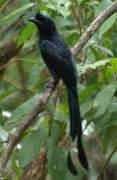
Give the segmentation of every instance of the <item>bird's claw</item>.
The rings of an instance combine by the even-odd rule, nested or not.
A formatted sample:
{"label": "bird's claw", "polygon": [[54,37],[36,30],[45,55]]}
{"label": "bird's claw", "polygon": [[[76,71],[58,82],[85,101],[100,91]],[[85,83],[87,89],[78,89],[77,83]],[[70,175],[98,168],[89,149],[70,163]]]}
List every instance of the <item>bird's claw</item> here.
{"label": "bird's claw", "polygon": [[45,84],[44,89],[45,90],[47,88],[55,88],[58,82],[58,79],[55,79],[51,80],[47,83]]}
{"label": "bird's claw", "polygon": [[50,88],[54,88],[55,87],[54,82],[55,81],[51,80],[49,82],[45,84],[44,89]]}

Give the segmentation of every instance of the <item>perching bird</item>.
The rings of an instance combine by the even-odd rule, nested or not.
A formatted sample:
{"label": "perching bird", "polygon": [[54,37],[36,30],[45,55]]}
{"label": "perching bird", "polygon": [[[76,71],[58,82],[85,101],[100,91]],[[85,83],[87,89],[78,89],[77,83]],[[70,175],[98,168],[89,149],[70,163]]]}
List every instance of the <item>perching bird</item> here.
{"label": "perching bird", "polygon": [[[40,13],[36,13],[35,17],[30,18],[30,21],[34,23],[37,27],[39,32],[39,45],[42,57],[49,71],[53,78],[53,83],[57,83],[59,79],[62,79],[67,88],[68,92],[69,111],[70,115],[71,122],[70,123],[70,134],[72,138],[72,142],[73,141],[77,138],[78,157],[83,167],[87,170],[88,170],[88,164],[86,156],[83,148],[82,141],[82,134],[81,119],[79,105],[78,99],[77,84],[77,72],[73,57],[68,46],[60,36],[57,31],[55,23],[52,18],[49,17]],[[73,163],[69,151],[67,160],[68,168],[72,174],[77,175],[77,171],[76,168]]]}

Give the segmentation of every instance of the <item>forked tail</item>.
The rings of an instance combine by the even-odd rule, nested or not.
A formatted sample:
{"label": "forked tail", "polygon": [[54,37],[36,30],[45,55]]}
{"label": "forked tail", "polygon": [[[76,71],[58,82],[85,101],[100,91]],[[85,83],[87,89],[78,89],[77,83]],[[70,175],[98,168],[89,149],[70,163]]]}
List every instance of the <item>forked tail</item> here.
{"label": "forked tail", "polygon": [[[78,99],[77,87],[71,87],[73,88],[68,88],[68,99],[69,105],[70,121],[71,119],[70,126],[70,134],[72,138],[73,142],[75,138],[78,137],[77,141],[78,157],[80,162],[84,168],[88,171],[88,164],[84,149],[82,143],[82,134],[81,119],[79,106]],[[70,152],[68,155],[68,166],[69,170],[73,173],[72,174],[76,175],[78,173],[76,173],[77,171],[74,165],[70,156]]]}

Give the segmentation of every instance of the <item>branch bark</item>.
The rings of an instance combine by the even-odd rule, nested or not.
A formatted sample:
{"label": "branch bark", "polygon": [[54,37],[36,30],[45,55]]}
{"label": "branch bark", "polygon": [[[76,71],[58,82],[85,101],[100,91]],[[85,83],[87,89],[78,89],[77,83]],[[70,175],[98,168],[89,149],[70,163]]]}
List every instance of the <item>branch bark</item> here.
{"label": "branch bark", "polygon": [[106,159],[100,171],[96,180],[100,180],[102,176],[103,175],[107,165],[108,165],[108,161],[109,162],[113,155],[117,150],[117,146],[116,146],[107,159],[107,161]]}
{"label": "branch bark", "polygon": [[9,138],[9,142],[6,147],[1,157],[0,162],[0,176],[2,176],[4,169],[8,161],[13,150],[15,146],[18,142],[27,128],[32,124],[34,120],[37,116],[40,113],[44,110],[52,93],[54,89],[55,88],[47,88],[46,90],[41,96],[38,102],[33,108],[32,110],[26,118],[24,122],[17,128],[15,133],[12,136],[10,133],[8,140]]}
{"label": "branch bark", "polygon": [[[48,101],[51,96],[54,89],[53,88],[49,88],[45,90],[45,91],[41,96],[38,102],[33,108],[32,110],[26,118],[24,122],[17,128],[15,133],[14,133],[11,138],[11,134],[9,137],[9,142],[6,147],[1,157],[0,162],[0,176],[2,176],[6,165],[15,146],[18,142],[27,128],[32,124],[34,120],[37,116],[40,113],[44,110]],[[99,27],[103,24],[105,20],[109,17],[115,12],[117,11],[117,1],[113,3],[112,4],[112,5],[103,11],[91,24],[88,28],[83,34],[79,40],[73,48],[72,51],[73,56],[75,57],[83,47],[93,35]]]}
{"label": "branch bark", "polygon": [[115,2],[111,4],[112,5],[107,8],[96,18],[95,19],[90,25],[80,38],[76,44],[73,48],[72,51],[73,56],[76,57],[76,56],[81,50],[88,41],[93,35],[97,30],[104,22],[105,21],[114,13],[117,11],[117,1],[115,1]]}

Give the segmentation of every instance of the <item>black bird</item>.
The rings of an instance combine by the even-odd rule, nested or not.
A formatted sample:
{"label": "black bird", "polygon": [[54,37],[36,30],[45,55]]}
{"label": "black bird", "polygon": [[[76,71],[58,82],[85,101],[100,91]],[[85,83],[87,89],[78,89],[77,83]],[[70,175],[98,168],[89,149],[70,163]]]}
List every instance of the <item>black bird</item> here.
{"label": "black bird", "polygon": [[[40,13],[36,13],[35,17],[30,18],[30,21],[34,23],[37,27],[39,32],[39,45],[42,57],[51,75],[52,75],[54,84],[56,84],[60,78],[61,79],[62,79],[67,88],[68,92],[69,111],[70,115],[71,122],[70,125],[70,134],[72,138],[73,142],[77,136],[78,156],[78,157],[83,167],[88,171],[88,164],[86,156],[83,147],[81,137],[82,139],[82,132],[80,111],[79,106],[77,88],[77,72],[73,57],[68,46],[60,36],[57,31],[56,26],[52,18],[49,17]],[[70,153],[68,153],[68,157],[67,161],[68,167],[72,174],[77,175],[77,171],[76,168],[73,163],[70,156]]]}

